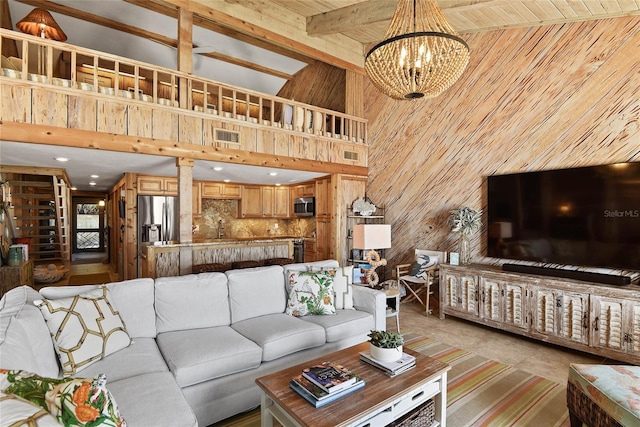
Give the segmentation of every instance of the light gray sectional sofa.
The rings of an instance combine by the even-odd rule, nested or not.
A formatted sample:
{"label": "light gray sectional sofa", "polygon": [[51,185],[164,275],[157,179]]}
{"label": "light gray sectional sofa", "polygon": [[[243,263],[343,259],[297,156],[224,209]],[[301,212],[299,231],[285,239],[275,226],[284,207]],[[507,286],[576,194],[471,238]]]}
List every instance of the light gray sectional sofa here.
{"label": "light gray sectional sofa", "polygon": [[[235,414],[257,407],[261,401],[255,378],[364,341],[370,329],[386,329],[385,294],[369,288],[354,286],[352,292],[354,309],[337,309],[335,315],[295,317],[285,314],[286,298],[285,269],[301,270],[313,267],[338,267],[336,260],[315,263],[264,267],[155,279],[138,279],[108,284],[107,288],[132,340],[131,344],[77,372],[74,377],[87,378],[103,373],[107,374],[107,387],[113,395],[128,426],[206,426]],[[58,299],[81,294],[97,286],[44,287],[39,293],[28,287],[17,288],[7,293],[0,302],[0,369],[21,369],[49,377],[60,377],[61,373],[51,336],[41,312],[32,302],[41,298]]]}

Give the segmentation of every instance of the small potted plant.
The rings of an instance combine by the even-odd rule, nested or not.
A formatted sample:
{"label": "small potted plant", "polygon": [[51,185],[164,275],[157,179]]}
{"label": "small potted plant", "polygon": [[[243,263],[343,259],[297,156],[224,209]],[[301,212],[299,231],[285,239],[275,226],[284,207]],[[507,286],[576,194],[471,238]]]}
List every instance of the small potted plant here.
{"label": "small potted plant", "polygon": [[403,352],[403,337],[399,332],[379,330],[371,330],[368,335],[370,344],[370,354],[374,359],[387,362],[391,362],[401,359]]}

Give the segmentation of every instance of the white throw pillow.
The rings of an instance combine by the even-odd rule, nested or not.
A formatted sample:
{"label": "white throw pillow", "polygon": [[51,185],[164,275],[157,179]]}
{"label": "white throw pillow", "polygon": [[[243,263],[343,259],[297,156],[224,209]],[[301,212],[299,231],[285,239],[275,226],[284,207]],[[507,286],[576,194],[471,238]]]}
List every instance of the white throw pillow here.
{"label": "white throw pillow", "polygon": [[70,376],[108,355],[127,347],[131,341],[124,324],[116,308],[110,299],[107,287],[103,285],[98,288],[76,296],[54,300],[47,299],[34,301],[35,305],[40,308],[52,336],[64,376]]}
{"label": "white throw pillow", "polygon": [[3,426],[24,426],[47,427],[60,427],[58,421],[46,410],[32,403],[17,396],[0,392],[0,414],[2,414],[1,420]]}
{"label": "white throw pillow", "polygon": [[318,315],[335,314],[333,281],[334,277],[334,271],[296,271],[289,273],[286,282],[288,297],[286,312],[287,314],[298,317],[309,315]]}

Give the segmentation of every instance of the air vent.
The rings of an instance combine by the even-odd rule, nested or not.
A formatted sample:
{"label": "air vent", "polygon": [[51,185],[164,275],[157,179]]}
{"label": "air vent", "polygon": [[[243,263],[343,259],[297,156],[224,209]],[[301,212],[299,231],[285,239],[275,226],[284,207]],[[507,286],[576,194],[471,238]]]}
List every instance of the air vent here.
{"label": "air vent", "polygon": [[240,144],[240,133],[236,131],[232,131],[221,129],[215,128],[215,135],[214,142]]}
{"label": "air vent", "polygon": [[347,160],[351,160],[356,161],[359,159],[359,153],[357,152],[348,151],[344,151],[343,158]]}

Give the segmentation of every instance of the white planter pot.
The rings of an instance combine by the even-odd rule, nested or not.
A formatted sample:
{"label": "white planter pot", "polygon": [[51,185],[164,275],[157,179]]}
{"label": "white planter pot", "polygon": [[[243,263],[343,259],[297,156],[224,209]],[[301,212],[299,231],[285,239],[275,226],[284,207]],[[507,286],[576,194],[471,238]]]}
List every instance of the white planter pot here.
{"label": "white planter pot", "polygon": [[373,358],[380,361],[387,362],[393,362],[400,359],[403,353],[403,347],[401,346],[394,348],[382,348],[374,346],[370,342],[370,353]]}

